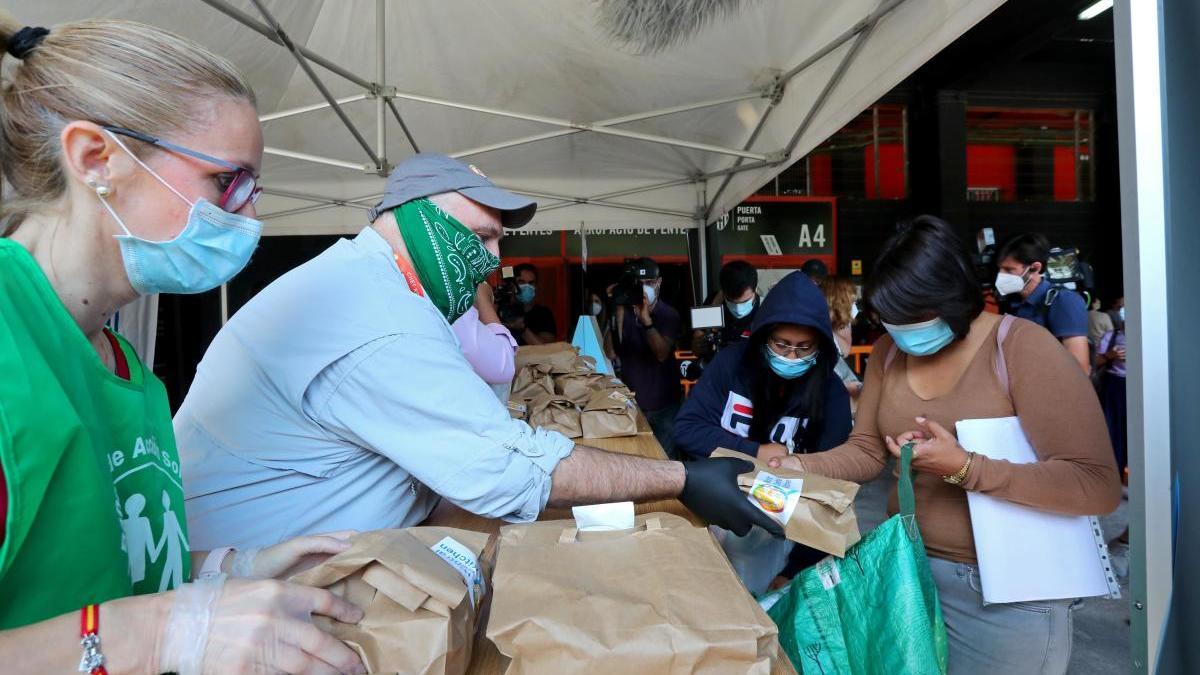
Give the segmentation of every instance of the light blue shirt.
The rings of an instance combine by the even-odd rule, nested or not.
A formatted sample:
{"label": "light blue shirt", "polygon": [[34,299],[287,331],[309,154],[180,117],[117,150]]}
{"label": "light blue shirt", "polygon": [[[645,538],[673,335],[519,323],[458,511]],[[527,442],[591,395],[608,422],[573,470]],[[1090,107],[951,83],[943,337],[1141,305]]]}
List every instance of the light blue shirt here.
{"label": "light blue shirt", "polygon": [[198,367],[195,379],[174,421],[185,486],[191,543],[196,551],[222,546],[265,546],[302,534],[349,529],[367,530],[411,526],[424,520],[441,496],[471,512],[515,522],[534,520],[547,503],[553,469],[575,446],[567,437],[513,420],[490,388],[471,370],[448,323],[427,298],[412,293],[397,268],[389,244],[369,227],[352,240],[343,240],[271,284],[237,312],[217,335]]}

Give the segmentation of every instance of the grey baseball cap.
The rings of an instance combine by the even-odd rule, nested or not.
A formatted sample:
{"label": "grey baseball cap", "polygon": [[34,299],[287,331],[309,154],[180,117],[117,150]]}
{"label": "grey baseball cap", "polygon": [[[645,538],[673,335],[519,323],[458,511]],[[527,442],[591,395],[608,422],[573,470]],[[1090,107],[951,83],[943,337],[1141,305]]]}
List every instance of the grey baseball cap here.
{"label": "grey baseball cap", "polygon": [[529,222],[534,216],[537,206],[536,202],[495,186],[485,174],[477,168],[445,155],[422,153],[411,156],[394,168],[388,178],[383,198],[367,213],[371,223],[381,214],[411,200],[451,191],[455,191],[472,200],[500,211],[503,227],[518,228]]}

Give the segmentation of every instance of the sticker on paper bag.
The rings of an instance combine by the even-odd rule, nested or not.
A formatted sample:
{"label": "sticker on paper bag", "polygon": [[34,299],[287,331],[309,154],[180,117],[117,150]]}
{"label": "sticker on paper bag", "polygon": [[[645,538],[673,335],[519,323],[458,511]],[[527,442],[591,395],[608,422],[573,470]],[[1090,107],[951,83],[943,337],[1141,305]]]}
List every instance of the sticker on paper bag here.
{"label": "sticker on paper bag", "polygon": [[783,479],[761,470],[757,476],[750,490],[749,500],[765,513],[782,525],[786,525],[790,519],[799,502],[803,484],[803,479]]}
{"label": "sticker on paper bag", "polygon": [[477,606],[477,588],[479,598],[486,592],[485,582],[481,573],[477,557],[466,547],[451,537],[446,537],[430,548],[433,552],[453,567],[463,578],[468,588],[469,596],[473,606]]}

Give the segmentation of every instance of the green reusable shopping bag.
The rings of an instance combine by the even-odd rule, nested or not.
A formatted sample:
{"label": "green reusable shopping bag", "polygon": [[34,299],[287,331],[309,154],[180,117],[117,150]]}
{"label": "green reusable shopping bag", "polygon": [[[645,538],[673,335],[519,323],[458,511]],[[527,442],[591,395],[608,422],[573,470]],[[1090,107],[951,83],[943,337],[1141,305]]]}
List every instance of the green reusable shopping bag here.
{"label": "green reusable shopping bag", "polygon": [[[795,667],[806,675],[918,675],[947,673],[947,640],[938,596],[916,520],[911,471],[912,445],[903,447],[899,479],[900,513],[889,519],[848,550],[844,559],[829,557],[800,573],[786,588],[780,590],[768,612],[779,628],[780,642]],[[775,598],[764,596],[764,604]]]}

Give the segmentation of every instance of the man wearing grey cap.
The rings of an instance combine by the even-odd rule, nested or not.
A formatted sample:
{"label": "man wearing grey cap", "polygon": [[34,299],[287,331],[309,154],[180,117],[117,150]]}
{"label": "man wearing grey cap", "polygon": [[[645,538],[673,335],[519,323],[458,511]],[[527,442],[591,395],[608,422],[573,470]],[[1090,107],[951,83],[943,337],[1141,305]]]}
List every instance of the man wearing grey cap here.
{"label": "man wearing grey cap", "polygon": [[413,526],[424,520],[441,497],[477,514],[516,522],[533,520],[547,506],[680,497],[698,516],[742,534],[754,523],[778,533],[776,523],[752,506],[737,486],[737,475],[752,468],[749,463],[724,458],[682,463],[620,455],[578,445],[561,435],[514,420],[464,358],[450,325],[472,306],[478,284],[498,266],[498,243],[505,227],[521,227],[535,215],[536,203],[496,187],[480,170],[445,156],[419,154],[399,165],[389,178],[384,198],[370,211],[371,224],[352,240],[342,239],[320,255],[276,280],[238,311],[218,334],[198,367],[195,380],[174,421],[185,482],[191,546],[265,546],[302,533]]}

